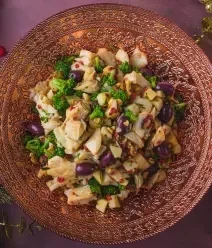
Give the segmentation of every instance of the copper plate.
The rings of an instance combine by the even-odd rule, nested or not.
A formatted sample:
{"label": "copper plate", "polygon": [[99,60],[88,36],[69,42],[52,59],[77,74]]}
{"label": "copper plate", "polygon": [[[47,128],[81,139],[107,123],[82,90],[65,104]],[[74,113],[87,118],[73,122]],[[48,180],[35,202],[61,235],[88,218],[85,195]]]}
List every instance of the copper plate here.
{"label": "copper plate", "polygon": [[[45,227],[68,238],[89,243],[102,244],[113,244],[126,243],[146,238],[162,231],[173,224],[187,214],[201,198],[211,184],[212,178],[212,138],[211,125],[212,99],[211,66],[208,60],[199,47],[181,30],[167,20],[151,12],[138,8],[128,6],[111,4],[101,4],[78,7],[58,14],[46,20],[33,29],[30,33],[19,42],[4,62],[0,70],[0,96],[1,126],[0,149],[0,168],[1,178],[6,188],[17,202],[32,218]],[[70,207],[66,205],[66,199],[56,192],[50,193],[46,186],[44,181],[40,181],[36,176],[37,167],[32,165],[24,149],[20,138],[23,131],[20,126],[21,121],[32,118],[30,112],[29,89],[35,85],[38,81],[46,79],[52,71],[52,66],[59,55],[77,51],[82,48],[93,50],[99,47],[121,47],[130,52],[137,46],[146,50],[149,56],[150,65],[155,69],[157,74],[177,85],[177,89],[182,92],[189,106],[185,120],[180,127],[180,137],[183,148],[183,152],[169,170],[167,180],[159,185],[149,192],[145,191],[139,194],[130,196],[124,203],[122,209],[101,214],[91,206]]]}

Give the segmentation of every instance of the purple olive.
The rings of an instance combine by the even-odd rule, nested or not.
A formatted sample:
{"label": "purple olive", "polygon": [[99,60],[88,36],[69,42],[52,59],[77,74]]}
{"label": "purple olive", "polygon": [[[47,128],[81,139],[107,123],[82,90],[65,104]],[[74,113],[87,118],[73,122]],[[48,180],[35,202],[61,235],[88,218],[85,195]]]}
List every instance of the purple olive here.
{"label": "purple olive", "polygon": [[162,143],[158,146],[154,148],[155,152],[160,158],[164,159],[170,157],[171,153],[170,149],[167,143],[164,142]]}
{"label": "purple olive", "polygon": [[119,118],[118,116],[117,123],[117,127],[116,132],[119,134],[124,134],[128,132],[129,132],[130,127],[129,126],[129,122],[128,117],[127,117],[123,115],[122,114]]}
{"label": "purple olive", "polygon": [[69,78],[73,78],[77,83],[82,81],[84,75],[84,71],[78,70],[71,70],[69,76]]}
{"label": "purple olive", "polygon": [[92,174],[95,169],[95,164],[87,162],[83,162],[76,165],[76,174],[80,176],[86,176]]}
{"label": "purple olive", "polygon": [[31,121],[26,121],[22,123],[22,125],[26,130],[27,131],[32,134],[35,135],[39,136],[44,135],[44,129],[42,125],[40,124],[42,123]]}
{"label": "purple olive", "polygon": [[112,152],[109,151],[105,153],[100,157],[100,166],[101,168],[105,168],[105,167],[110,165],[114,163],[115,161],[115,159],[112,153]]}
{"label": "purple olive", "polygon": [[164,92],[165,94],[169,95],[173,95],[175,89],[173,85],[167,82],[163,81],[162,82],[158,82],[156,88],[158,90],[160,90]]}
{"label": "purple olive", "polygon": [[156,164],[154,164],[150,166],[147,170],[149,174],[149,176],[151,176],[155,174],[159,169],[159,166]]}
{"label": "purple olive", "polygon": [[142,68],[140,68],[140,72],[145,76],[153,76],[154,75],[152,70],[146,67]]}
{"label": "purple olive", "polygon": [[160,111],[158,115],[158,119],[163,123],[168,123],[171,119],[173,115],[173,110],[171,106],[167,103],[166,102]]}

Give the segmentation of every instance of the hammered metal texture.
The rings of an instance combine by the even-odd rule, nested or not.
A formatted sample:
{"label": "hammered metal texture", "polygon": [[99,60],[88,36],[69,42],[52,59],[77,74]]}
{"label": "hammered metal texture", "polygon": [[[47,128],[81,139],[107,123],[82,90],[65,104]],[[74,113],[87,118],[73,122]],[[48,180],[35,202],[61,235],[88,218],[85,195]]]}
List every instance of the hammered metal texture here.
{"label": "hammered metal texture", "polygon": [[[146,238],[163,230],[170,226],[189,212],[201,198],[211,184],[212,178],[212,143],[211,124],[212,100],[211,65],[203,53],[185,33],[167,20],[146,10],[128,6],[111,4],[84,6],[68,10],[58,14],[44,21],[19,42],[5,61],[0,70],[0,97],[1,125],[0,148],[0,176],[6,187],[18,204],[33,218],[39,223],[49,229],[68,238],[89,243],[102,244],[114,244],[130,242]],[[108,212],[104,214],[100,213],[92,206],[71,207],[66,205],[66,200],[59,191],[50,193],[44,181],[40,181],[36,176],[38,168],[32,165],[27,154],[21,142],[21,135],[23,131],[20,125],[22,121],[33,118],[30,114],[29,89],[35,85],[39,80],[44,80],[52,73],[52,67],[58,56],[72,52],[76,52],[82,48],[95,51],[99,47],[107,47],[111,49],[121,47],[131,52],[136,46],[146,50],[148,54],[151,67],[165,80],[171,81],[183,95],[188,104],[185,121],[180,125],[179,132],[183,152],[172,165],[168,172],[168,177],[166,181],[158,185],[149,192],[145,191],[136,195],[132,195],[124,203],[122,209]]]}

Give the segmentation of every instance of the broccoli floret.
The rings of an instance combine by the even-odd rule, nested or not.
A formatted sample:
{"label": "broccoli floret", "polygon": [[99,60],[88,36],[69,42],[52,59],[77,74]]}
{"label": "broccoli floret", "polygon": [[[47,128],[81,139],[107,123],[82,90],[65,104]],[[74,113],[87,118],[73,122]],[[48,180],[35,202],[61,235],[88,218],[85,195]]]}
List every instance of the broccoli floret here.
{"label": "broccoli floret", "polygon": [[125,186],[120,184],[118,184],[118,187],[120,191],[124,190],[125,188]]}
{"label": "broccoli floret", "polygon": [[63,61],[69,65],[70,66],[74,61],[76,57],[77,59],[77,56],[75,55],[70,55],[72,56],[67,56],[63,58]]}
{"label": "broccoli floret", "polygon": [[76,90],[73,95],[77,96],[77,97],[81,98],[83,94],[83,91],[77,90]]}
{"label": "broccoli floret", "polygon": [[138,118],[137,115],[136,115],[131,111],[128,109],[127,109],[124,114],[125,116],[129,118],[129,121],[133,123],[137,121]]}
{"label": "broccoli floret", "polygon": [[88,182],[88,184],[90,187],[92,193],[96,193],[101,194],[101,186],[97,181],[96,179],[92,177]]}
{"label": "broccoli floret", "polygon": [[49,141],[48,139],[42,144],[39,138],[37,137],[36,137],[33,139],[28,141],[26,145],[26,149],[32,152],[36,157],[40,157],[44,152],[44,151],[48,146],[49,145]]}
{"label": "broccoli floret", "polygon": [[[53,132],[49,134],[45,140],[43,144],[38,137],[36,137],[30,140],[26,143],[26,149],[32,152],[37,158],[44,154],[46,155],[47,148],[49,147],[49,143],[51,142],[51,143],[55,144],[56,140],[55,136],[52,135],[54,135]],[[59,157],[60,155],[58,154],[62,154],[63,151],[61,149],[57,150],[56,148],[57,154]]]}
{"label": "broccoli floret", "polygon": [[184,114],[186,107],[186,103],[184,102],[182,102],[174,105],[175,115],[175,119],[178,121],[182,120],[184,116]]}
{"label": "broccoli floret", "polygon": [[41,147],[42,145],[40,139],[37,137],[36,137],[33,139],[28,141],[26,145],[26,149],[30,151],[36,155],[38,157],[42,155]]}
{"label": "broccoli floret", "polygon": [[77,56],[68,56],[70,57],[65,57],[60,60],[56,62],[55,69],[59,75],[61,77],[65,79],[67,79],[69,75],[70,70],[70,66],[73,62],[76,57]]}
{"label": "broccoli floret", "polygon": [[157,76],[145,76],[145,77],[149,82],[150,83],[152,88],[155,89],[157,85]]}
{"label": "broccoli floret", "polygon": [[23,143],[25,146],[28,142],[29,141],[33,139],[34,137],[30,134],[26,133],[23,138]]}
{"label": "broccoli floret", "polygon": [[94,108],[93,112],[90,114],[90,119],[100,118],[104,117],[104,112],[100,106],[98,105],[97,104]]}
{"label": "broccoli floret", "polygon": [[120,191],[119,187],[118,187],[114,185],[106,185],[108,186],[103,186],[101,189],[101,193],[103,197],[107,196],[108,195],[116,195],[120,193]]}
{"label": "broccoli floret", "polygon": [[90,101],[95,101],[99,93],[97,92],[93,92],[95,93],[92,93],[90,99],[92,100]]}
{"label": "broccoli floret", "polygon": [[123,63],[119,65],[119,69],[125,74],[132,72],[132,67],[129,63],[129,62],[126,61],[124,62]]}
{"label": "broccoli floret", "polygon": [[61,94],[66,95],[70,95],[74,93],[73,87],[74,88],[76,84],[73,78],[69,79],[70,80],[66,80],[55,78],[52,80],[52,84],[58,89]]}
{"label": "broccoli floret", "polygon": [[118,89],[120,90],[111,89],[110,92],[111,96],[115,99],[120,99],[124,105],[126,105],[129,98],[126,92],[122,90]]}
{"label": "broccoli floret", "polygon": [[66,111],[66,110],[69,106],[69,104],[65,97],[66,96],[63,96],[60,92],[56,94],[55,94],[52,99],[54,108],[57,110],[58,110],[59,114],[63,116],[65,115]]}
{"label": "broccoli floret", "polygon": [[55,156],[57,156],[64,157],[65,155],[65,148],[63,147],[56,147],[55,152]]}
{"label": "broccoli floret", "polygon": [[108,74],[103,76],[101,80],[101,83],[104,87],[105,85],[112,86],[116,84],[116,80],[114,79],[114,75],[111,73]]}
{"label": "broccoli floret", "polygon": [[37,114],[38,116],[39,113],[35,105],[34,104],[31,108],[32,113]]}
{"label": "broccoli floret", "polygon": [[46,149],[44,151],[46,157],[47,155],[48,159],[50,159],[55,156],[65,157],[63,156],[65,156],[65,152],[63,147],[56,147],[54,150],[50,151]]}
{"label": "broccoli floret", "polygon": [[102,73],[104,68],[104,66],[100,64],[100,60],[99,57],[96,57],[94,61],[95,72],[96,71],[98,73]]}

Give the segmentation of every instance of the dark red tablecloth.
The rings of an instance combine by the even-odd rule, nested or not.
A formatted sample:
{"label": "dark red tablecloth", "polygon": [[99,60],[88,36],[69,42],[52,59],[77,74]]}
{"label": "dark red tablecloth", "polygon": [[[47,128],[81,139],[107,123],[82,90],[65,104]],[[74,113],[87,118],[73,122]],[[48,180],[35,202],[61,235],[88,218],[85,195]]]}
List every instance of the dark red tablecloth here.
{"label": "dark red tablecloth", "polygon": [[[9,51],[19,40],[23,36],[33,27],[46,18],[56,13],[72,7],[85,4],[105,2],[131,4],[157,12],[173,21],[191,36],[196,32],[196,28],[200,26],[201,20],[206,14],[204,7],[198,0],[124,0],[117,1],[79,0],[0,0],[0,45],[4,45]],[[201,202],[194,208],[192,212],[174,226],[163,232],[153,237],[146,240],[122,246],[123,247],[165,248],[212,248],[212,189],[210,189]],[[64,248],[69,247],[90,248],[95,246],[74,242],[63,238],[44,229],[40,232],[37,231],[33,237],[27,232],[22,235],[15,232],[13,241],[5,238],[0,243],[0,248]],[[25,216],[29,220],[30,220],[16,204],[0,206],[0,209],[5,209],[9,215],[11,222],[17,223],[21,216]],[[208,56],[212,61],[212,41],[206,38],[203,43],[200,45]]]}

